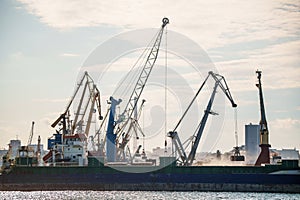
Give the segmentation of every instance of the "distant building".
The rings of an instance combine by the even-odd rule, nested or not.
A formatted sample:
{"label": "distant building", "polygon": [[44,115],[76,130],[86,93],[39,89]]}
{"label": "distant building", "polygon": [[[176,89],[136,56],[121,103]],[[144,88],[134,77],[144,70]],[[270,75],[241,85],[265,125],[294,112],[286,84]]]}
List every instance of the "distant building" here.
{"label": "distant building", "polygon": [[259,148],[260,140],[260,134],[259,129],[260,131],[260,125],[256,125],[251,123],[249,125],[245,125],[245,142],[246,158],[245,160],[247,164],[255,164],[260,152],[260,146]]}
{"label": "distant building", "polygon": [[152,151],[151,156],[155,157],[164,156],[170,156],[172,154],[172,150],[171,147],[168,147],[167,149],[159,147],[155,147],[157,148],[153,148]]}

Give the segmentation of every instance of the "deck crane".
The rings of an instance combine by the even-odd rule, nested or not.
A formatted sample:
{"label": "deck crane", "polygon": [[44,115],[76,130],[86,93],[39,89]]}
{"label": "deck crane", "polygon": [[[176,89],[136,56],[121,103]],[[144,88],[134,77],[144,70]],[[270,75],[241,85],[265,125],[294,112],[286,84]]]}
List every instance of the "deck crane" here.
{"label": "deck crane", "polygon": [[256,166],[260,166],[262,164],[269,164],[270,162],[270,158],[269,147],[271,147],[271,145],[269,143],[269,133],[267,123],[265,110],[263,96],[261,80],[261,77],[262,71],[256,70],[258,80],[258,84],[256,84],[259,90],[260,108],[261,117],[260,124],[260,143],[261,151],[259,156],[255,164]]}
{"label": "deck crane", "polygon": [[[155,41],[145,62],[142,67],[141,73],[139,75],[138,79],[130,96],[129,100],[126,105],[118,120],[119,121],[115,121],[115,112],[116,106],[122,102],[121,98],[117,100],[110,96],[110,103],[111,105],[110,110],[110,114],[107,129],[107,135],[106,133],[107,141],[107,150],[106,148],[107,160],[108,162],[112,162],[116,161],[117,146],[116,141],[117,136],[125,134],[124,138],[128,138],[131,133],[129,132],[125,132],[125,129],[130,119],[131,119],[140,97],[142,93],[151,72],[156,61],[160,47],[162,35],[163,35],[164,29],[169,22],[169,18],[163,18],[161,27],[159,31]],[[124,142],[126,143],[122,143],[123,146],[127,144],[128,140]]]}
{"label": "deck crane", "polygon": [[[86,71],[78,84],[73,95],[68,103],[64,113],[60,115],[58,119],[51,125],[54,129],[61,121],[63,128],[62,126],[62,131],[64,135],[67,134],[74,134],[74,132],[77,126],[81,126],[83,120],[87,113],[88,108],[91,108],[90,109],[88,113],[88,119],[86,124],[86,128],[84,133],[88,136],[91,122],[92,115],[94,112],[94,107],[96,103],[96,105],[99,117],[99,120],[102,120],[103,118],[101,114],[100,92],[97,88],[94,82],[87,72]],[[81,94],[79,103],[76,110],[75,114],[75,118],[71,126],[71,122],[69,120],[69,116],[70,108],[79,91],[82,86],[83,86],[82,94]],[[87,94],[89,99],[85,102],[85,106],[83,106],[84,100],[86,96]],[[83,107],[84,112],[80,114],[80,111]],[[67,119],[69,121],[68,125],[71,127],[67,127]],[[81,118],[80,120],[78,119],[81,114]]]}
{"label": "deck crane", "polygon": [[[171,137],[176,149],[179,154],[179,161],[184,165],[192,165],[193,162],[195,158],[196,152],[203,132],[209,115],[210,114],[217,115],[211,110],[215,95],[219,86],[231,103],[232,107],[237,107],[237,105],[234,101],[232,97],[227,84],[224,77],[211,71],[210,71],[204,82],[202,84],[194,97],[186,110],[176,126],[173,130],[168,133],[168,136]],[[209,77],[213,78],[215,82],[212,94],[211,95],[207,106],[201,121],[200,122],[197,133],[193,138],[192,147],[191,151],[187,157],[187,155],[183,146],[179,138],[178,134],[176,130],[180,124],[193,103],[205,84]]]}

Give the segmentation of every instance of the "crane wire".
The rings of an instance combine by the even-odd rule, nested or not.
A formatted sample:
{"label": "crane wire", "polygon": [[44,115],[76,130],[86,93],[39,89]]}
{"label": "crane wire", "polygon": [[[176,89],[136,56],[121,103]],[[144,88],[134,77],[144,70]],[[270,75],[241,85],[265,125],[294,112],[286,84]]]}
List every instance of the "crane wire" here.
{"label": "crane wire", "polygon": [[177,124],[173,130],[174,133],[178,127],[181,123],[183,119],[187,113],[194,102],[202,89],[204,86],[206,82],[210,75],[208,75],[202,84],[193,98],[191,102],[188,106],[184,113]]}
{"label": "crane wire", "polygon": [[167,28],[166,26],[165,33],[165,75],[164,86],[165,86],[164,90],[165,100],[164,104],[165,110],[165,114],[164,118],[165,122],[165,152],[167,152],[167,94],[168,78],[168,70],[167,53]]}
{"label": "crane wire", "polygon": [[237,120],[237,109],[235,106],[234,110],[234,114],[235,126],[235,138],[236,142],[235,140],[236,144],[236,147],[238,147],[238,135],[237,131],[238,133]]}
{"label": "crane wire", "polygon": [[[151,47],[155,41],[155,40],[159,34],[160,30],[157,33],[151,40],[144,49],[142,54],[140,55],[138,59],[127,74],[126,75],[119,84],[117,88],[121,88],[121,84],[124,84],[124,82],[129,76],[129,81],[128,83],[129,87],[124,87],[122,91],[121,89],[121,96],[119,97],[124,97],[125,95],[129,90],[130,86],[133,86],[137,84],[136,82],[138,79],[144,68],[144,62],[147,58],[150,51],[151,51]],[[121,129],[125,129],[130,120],[127,115],[127,120],[124,121],[126,122],[120,125],[118,125],[118,129],[123,130]],[[136,73],[133,73],[135,68],[138,64],[139,67],[136,68]],[[122,113],[128,112],[125,110],[124,109]],[[128,75],[133,74],[131,77]],[[128,99],[127,102],[131,100],[129,99]],[[117,92],[115,91],[113,95]],[[127,107],[123,108],[126,109],[126,108]],[[121,135],[118,137],[119,138]]]}
{"label": "crane wire", "polygon": [[[117,88],[112,95],[113,97],[116,93],[116,92],[124,82],[134,70],[137,65],[142,61],[146,59],[147,53],[148,52],[151,50],[150,46],[159,33],[159,31],[158,31],[144,49],[142,53],[136,61],[129,71],[125,76],[119,83],[117,86]],[[141,73],[137,73],[139,72],[143,69],[142,68],[141,66],[139,71],[138,69],[137,72],[130,78],[130,82],[128,83],[132,83],[135,79],[136,80],[138,76]],[[121,95],[124,95],[126,93],[127,89],[127,86],[122,92],[121,90]]]}
{"label": "crane wire", "polygon": [[[114,91],[113,96],[115,95],[119,88],[121,88],[121,85],[126,84],[124,83],[127,78],[129,78],[129,80],[128,84],[133,83],[133,82],[136,78],[138,76],[139,72],[141,69],[139,71],[138,67],[135,73],[134,72],[134,71],[136,67],[140,61],[141,60],[145,59],[141,57],[145,56],[143,57],[145,57],[147,50],[148,47],[146,47],[142,53],[134,64],[129,71],[125,76],[119,83],[116,90]],[[125,87],[125,89],[124,87],[122,91],[121,89],[120,96],[124,96],[128,90],[128,87]],[[131,76],[129,75],[134,74]]]}

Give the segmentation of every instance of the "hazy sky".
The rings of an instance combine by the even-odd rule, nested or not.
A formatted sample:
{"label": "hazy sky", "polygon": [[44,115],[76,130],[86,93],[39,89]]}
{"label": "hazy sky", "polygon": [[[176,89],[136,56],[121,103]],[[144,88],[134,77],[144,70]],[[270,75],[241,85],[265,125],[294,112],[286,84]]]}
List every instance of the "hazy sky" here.
{"label": "hazy sky", "polygon": [[[0,92],[1,96],[0,105],[0,148],[7,148],[10,139],[20,138],[25,145],[29,136],[31,121],[36,121],[36,126],[33,140],[37,141],[37,135],[41,135],[44,144],[54,131],[50,126],[64,109],[69,98],[73,92],[79,69],[93,50],[98,46],[115,35],[129,31],[145,28],[158,28],[161,24],[161,19],[167,16],[170,20],[168,30],[182,34],[202,47],[210,58],[219,73],[225,76],[232,93],[239,107],[239,143],[244,145],[244,125],[250,123],[258,123],[260,118],[259,113],[258,91],[255,86],[256,80],[255,70],[259,69],[263,71],[262,79],[267,117],[270,131],[270,142],[273,148],[300,148],[300,14],[300,1],[276,1],[272,0],[262,1],[243,1],[237,0],[223,1],[219,0],[201,1],[110,1],[106,1],[52,0],[22,0],[16,1],[2,0],[0,4]],[[231,128],[227,124],[233,124],[231,111],[227,111],[228,123],[225,122],[223,130],[216,145],[209,150],[215,151],[216,149],[229,150],[234,146],[234,137]],[[106,99],[109,95],[106,90],[101,101],[106,108]],[[158,142],[148,146],[153,147],[164,144]]]}

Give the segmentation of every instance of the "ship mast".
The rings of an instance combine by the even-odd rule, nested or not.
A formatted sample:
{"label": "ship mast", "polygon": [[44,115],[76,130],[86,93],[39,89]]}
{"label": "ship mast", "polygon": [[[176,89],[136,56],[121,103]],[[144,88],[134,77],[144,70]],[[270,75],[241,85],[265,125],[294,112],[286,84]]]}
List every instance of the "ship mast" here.
{"label": "ship mast", "polygon": [[263,97],[262,87],[261,80],[261,76],[262,72],[257,70],[257,72],[256,70],[258,80],[258,84],[256,84],[259,90],[260,108],[261,115],[260,126],[260,145],[261,151],[259,156],[255,164],[256,166],[260,166],[262,164],[269,164],[270,162],[270,158],[269,147],[271,147],[271,145],[269,143],[269,132],[268,130],[266,117],[264,104]]}

